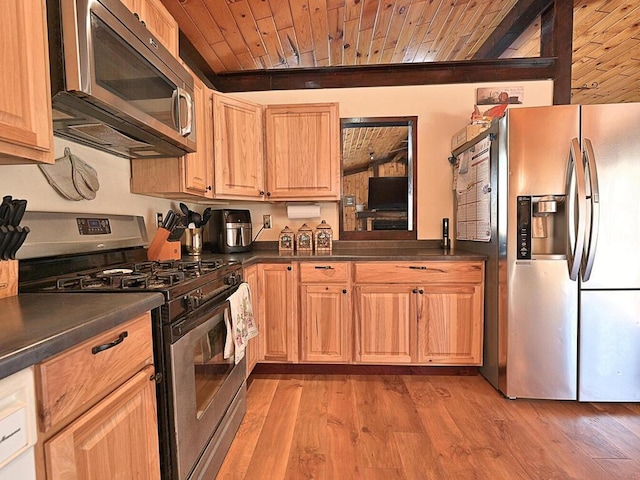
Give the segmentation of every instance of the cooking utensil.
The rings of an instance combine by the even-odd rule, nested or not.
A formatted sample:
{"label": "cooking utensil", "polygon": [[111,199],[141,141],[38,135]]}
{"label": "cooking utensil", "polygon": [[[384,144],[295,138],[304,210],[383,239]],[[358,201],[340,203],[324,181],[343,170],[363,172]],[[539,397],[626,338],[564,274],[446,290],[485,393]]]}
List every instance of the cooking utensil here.
{"label": "cooking utensil", "polygon": [[201,227],[204,227],[207,223],[211,217],[212,213],[212,211],[210,207],[207,207],[203,212],[202,216]]}
{"label": "cooking utensil", "polygon": [[201,227],[202,217],[200,213],[196,212],[191,212],[191,215],[189,223],[194,223],[197,229]]}
{"label": "cooking utensil", "polygon": [[18,227],[23,229],[19,236],[17,231],[16,234],[18,238],[16,244],[9,250],[8,255],[9,259],[14,260],[18,251],[24,242],[27,236],[31,232],[28,226],[23,227]]}

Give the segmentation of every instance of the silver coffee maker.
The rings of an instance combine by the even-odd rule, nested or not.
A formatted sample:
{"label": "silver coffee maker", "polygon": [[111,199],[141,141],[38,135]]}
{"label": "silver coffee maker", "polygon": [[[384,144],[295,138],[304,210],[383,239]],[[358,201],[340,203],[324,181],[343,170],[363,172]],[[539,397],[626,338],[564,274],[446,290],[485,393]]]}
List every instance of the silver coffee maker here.
{"label": "silver coffee maker", "polygon": [[209,248],[211,252],[218,253],[230,253],[247,252],[251,250],[252,238],[252,228],[250,210],[232,209],[221,209],[219,210],[213,210],[211,218],[208,223],[209,227]]}

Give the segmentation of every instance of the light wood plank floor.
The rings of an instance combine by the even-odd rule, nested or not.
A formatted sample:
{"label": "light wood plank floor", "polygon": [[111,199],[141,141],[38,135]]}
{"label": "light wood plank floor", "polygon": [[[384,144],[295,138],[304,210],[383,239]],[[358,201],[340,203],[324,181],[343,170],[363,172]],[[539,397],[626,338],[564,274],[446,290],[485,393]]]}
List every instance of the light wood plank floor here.
{"label": "light wood plank floor", "polygon": [[470,480],[530,479],[623,480],[640,479],[640,404],[584,404],[576,402],[504,399],[482,376],[278,375],[257,375],[250,384],[247,413],[217,479],[277,480],[290,479],[349,480],[353,479]]}

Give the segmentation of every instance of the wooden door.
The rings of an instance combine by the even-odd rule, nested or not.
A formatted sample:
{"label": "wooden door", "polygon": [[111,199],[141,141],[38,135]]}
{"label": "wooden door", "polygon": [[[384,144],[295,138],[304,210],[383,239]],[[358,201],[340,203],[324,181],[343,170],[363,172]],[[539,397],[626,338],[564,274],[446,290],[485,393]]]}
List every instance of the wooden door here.
{"label": "wooden door", "polygon": [[349,309],[350,299],[346,285],[302,285],[300,291],[301,362],[346,363],[351,361],[351,343],[352,339],[350,314]]}
{"label": "wooden door", "polygon": [[416,299],[413,287],[404,285],[367,285],[356,287],[355,311],[356,315],[356,351],[355,358],[357,362],[362,363],[388,364],[393,363],[410,363],[415,359],[416,339]]}
{"label": "wooden door", "polygon": [[154,370],[151,364],[141,371],[97,405],[68,426],[57,435],[45,443],[45,454],[47,477],[53,479],[82,480],[88,478],[96,480],[111,480],[115,478],[125,478],[133,480],[144,480],[160,478],[155,389],[155,384],[150,378]]}
{"label": "wooden door", "polygon": [[418,301],[418,362],[430,364],[463,365],[481,365],[482,359],[483,331],[483,285],[438,286],[432,285],[419,288]]}
{"label": "wooden door", "polygon": [[279,105],[267,106],[265,110],[265,122],[267,173],[267,191],[273,199],[315,199],[338,200],[340,193],[340,132],[338,104],[325,104]]}
{"label": "wooden door", "polygon": [[262,264],[258,265],[259,323],[261,330],[259,337],[260,349],[259,358],[264,361],[283,362],[296,362],[298,357],[298,333],[296,312],[297,306],[295,291],[296,285],[293,265],[278,263],[274,264]]}
{"label": "wooden door", "polygon": [[140,18],[145,24],[147,28],[164,46],[175,58],[179,58],[179,31],[178,24],[160,0],[136,0],[134,7]]}
{"label": "wooden door", "polygon": [[213,114],[215,181],[215,198],[252,199],[265,199],[262,106],[213,92]]}
{"label": "wooden door", "polygon": [[183,156],[184,171],[182,176],[184,181],[184,191],[205,197],[212,197],[213,171],[212,133],[211,128],[212,119],[211,92],[205,85],[185,64],[184,66],[194,79],[194,100],[196,119],[196,131],[197,151]]}
{"label": "wooden door", "polygon": [[29,163],[33,162],[54,163],[52,118],[46,10],[44,0],[7,0],[2,2],[2,13],[0,17],[0,36],[3,41],[0,59],[0,163]]}
{"label": "wooden door", "polygon": [[258,265],[251,265],[251,266],[244,268],[243,274],[244,280],[249,286],[251,294],[254,319],[256,320],[258,329],[258,337],[255,337],[249,340],[245,352],[247,358],[246,365],[247,366],[246,375],[247,379],[257,363],[259,356],[259,337],[262,327],[259,322],[260,320],[257,298],[258,299]]}

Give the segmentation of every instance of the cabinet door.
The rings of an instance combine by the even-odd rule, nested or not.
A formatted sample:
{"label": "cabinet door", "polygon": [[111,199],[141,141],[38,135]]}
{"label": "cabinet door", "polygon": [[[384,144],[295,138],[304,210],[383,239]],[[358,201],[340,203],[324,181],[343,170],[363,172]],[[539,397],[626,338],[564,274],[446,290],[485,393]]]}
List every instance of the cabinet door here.
{"label": "cabinet door", "polygon": [[258,268],[259,276],[259,323],[261,330],[259,335],[260,351],[259,358],[264,361],[285,362],[296,362],[298,357],[298,337],[297,320],[295,313],[297,309],[294,268],[291,264],[260,264]]}
{"label": "cabinet door", "polygon": [[326,104],[279,105],[266,107],[266,116],[267,191],[273,199],[315,199],[338,200],[340,191],[340,132],[338,104]]}
{"label": "cabinet door", "polygon": [[345,285],[302,285],[301,290],[300,320],[301,330],[301,362],[348,363],[351,359],[350,341],[352,337],[350,328],[349,301],[348,291]]}
{"label": "cabinet door", "polygon": [[483,327],[483,289],[481,285],[463,285],[459,286],[429,286],[419,289],[418,300],[418,363],[457,365],[480,365],[482,361]]}
{"label": "cabinet door", "polygon": [[213,163],[211,121],[212,114],[211,99],[211,92],[197,76],[185,65],[185,67],[194,79],[194,98],[196,117],[196,127],[197,151],[183,156],[184,171],[183,175],[184,183],[184,191],[206,197],[212,197],[213,173],[212,175]]}
{"label": "cabinet door", "polygon": [[46,10],[44,0],[7,0],[2,2],[2,13],[0,17],[0,38],[2,38],[2,55],[0,55],[0,94],[0,163],[29,163],[34,161],[53,164],[53,137]]}
{"label": "cabinet door", "polygon": [[261,106],[248,102],[236,99],[214,92],[213,94],[214,116],[213,126],[214,134],[215,194],[216,198],[231,198],[260,199],[265,197],[264,186],[263,124]]}
{"label": "cabinet door", "polygon": [[147,28],[165,47],[174,57],[179,58],[179,45],[178,41],[179,33],[178,24],[169,12],[159,0],[134,0],[134,12],[138,14],[140,18],[145,24]]}
{"label": "cabinet door", "polygon": [[260,322],[259,310],[257,301],[258,297],[258,268],[256,264],[245,268],[243,273],[244,281],[248,283],[251,294],[253,313],[257,323],[258,331],[258,337],[255,337],[249,340],[245,352],[247,358],[246,365],[247,366],[246,377],[250,375],[258,360],[259,350],[259,337],[262,327],[259,322]]}
{"label": "cabinet door", "polygon": [[63,430],[45,444],[45,453],[47,477],[53,479],[78,479],[111,480],[117,478],[140,480],[160,478],[159,457],[155,391],[155,383],[149,379],[153,374],[153,366],[150,365],[133,377],[101,402]]}
{"label": "cabinet door", "polygon": [[412,287],[400,285],[368,285],[357,287],[355,304],[356,316],[356,361],[362,363],[376,363],[380,364],[399,363],[411,363],[415,357],[416,341],[416,303],[415,294]]}

